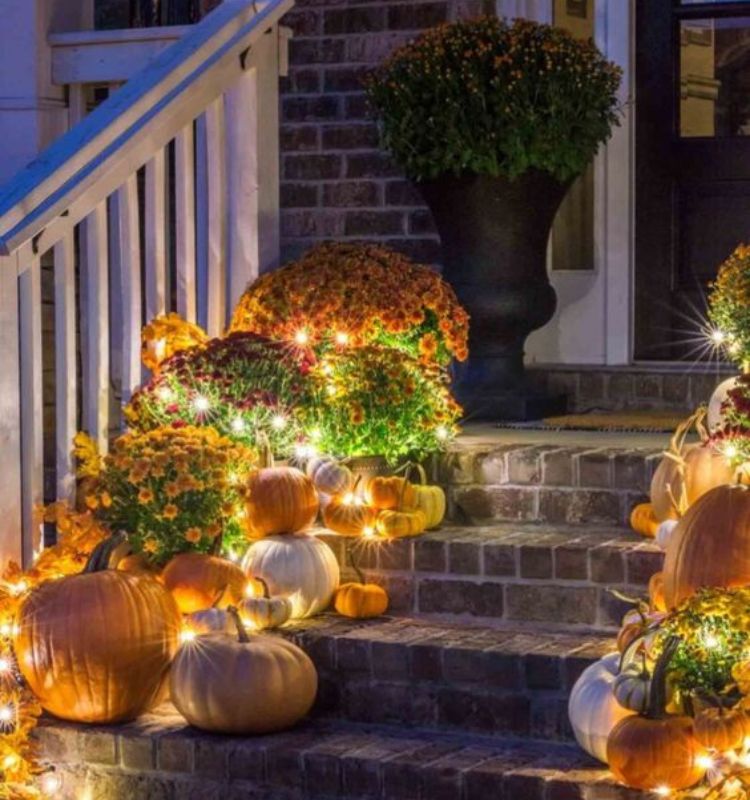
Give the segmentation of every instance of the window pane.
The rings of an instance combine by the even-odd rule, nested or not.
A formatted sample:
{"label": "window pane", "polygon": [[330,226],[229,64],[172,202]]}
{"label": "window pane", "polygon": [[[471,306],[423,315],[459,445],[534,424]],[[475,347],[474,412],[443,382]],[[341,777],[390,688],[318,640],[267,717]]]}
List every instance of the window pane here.
{"label": "window pane", "polygon": [[750,18],[725,18],[688,20],[680,22],[680,132],[683,137],[717,137],[750,135]]}

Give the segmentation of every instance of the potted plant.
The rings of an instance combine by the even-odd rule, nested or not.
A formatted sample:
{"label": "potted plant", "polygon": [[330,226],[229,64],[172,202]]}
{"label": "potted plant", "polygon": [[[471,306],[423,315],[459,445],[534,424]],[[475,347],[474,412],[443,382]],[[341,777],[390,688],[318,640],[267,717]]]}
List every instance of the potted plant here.
{"label": "potted plant", "polygon": [[550,320],[557,300],[546,274],[546,245],[554,216],[573,179],[585,168],[617,122],[620,68],[604,59],[592,42],[576,40],[562,30],[520,19],[512,23],[491,17],[439,26],[394,52],[367,80],[368,96],[381,124],[382,143],[405,173],[416,182],[433,214],[442,243],[444,273],[471,317],[468,364],[457,370],[458,398],[474,416],[533,416],[540,410],[529,406],[523,366],[523,345],[529,333]]}

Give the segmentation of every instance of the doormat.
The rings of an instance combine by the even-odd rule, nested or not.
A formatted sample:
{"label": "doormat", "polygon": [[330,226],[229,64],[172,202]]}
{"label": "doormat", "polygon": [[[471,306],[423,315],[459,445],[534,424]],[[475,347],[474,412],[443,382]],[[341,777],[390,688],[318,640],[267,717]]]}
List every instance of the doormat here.
{"label": "doormat", "polygon": [[533,430],[565,430],[642,433],[647,432],[657,432],[672,433],[690,412],[658,411],[635,411],[618,412],[599,411],[551,417],[535,422],[509,423],[500,423],[498,427]]}

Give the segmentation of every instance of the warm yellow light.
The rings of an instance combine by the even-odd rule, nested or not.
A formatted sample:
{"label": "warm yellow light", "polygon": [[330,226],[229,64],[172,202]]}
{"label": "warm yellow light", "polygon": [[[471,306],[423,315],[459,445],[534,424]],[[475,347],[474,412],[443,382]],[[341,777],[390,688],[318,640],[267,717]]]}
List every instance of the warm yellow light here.
{"label": "warm yellow light", "polygon": [[17,582],[9,585],[9,589],[11,593],[16,596],[20,595],[27,591],[29,587],[28,582],[22,579]]}
{"label": "warm yellow light", "polygon": [[664,786],[660,786],[655,789],[656,794],[661,797],[665,797],[669,796],[672,792],[671,788]]}
{"label": "warm yellow light", "polygon": [[161,401],[166,402],[170,401],[175,396],[171,388],[166,386],[162,386],[156,392],[157,396]]}
{"label": "warm yellow light", "polygon": [[286,417],[280,414],[278,414],[273,417],[272,422],[272,427],[276,430],[281,430],[286,427],[287,421]]}
{"label": "warm yellow light", "polygon": [[326,386],[327,395],[332,396],[336,394],[336,389],[335,385],[331,384],[330,384]]}
{"label": "warm yellow light", "polygon": [[254,598],[256,595],[255,588],[252,581],[246,585],[244,594],[248,598]]}
{"label": "warm yellow light", "polygon": [[322,432],[318,429],[316,428],[312,430],[309,433],[310,438],[314,441],[319,441],[322,437]]}
{"label": "warm yellow light", "polygon": [[719,647],[721,643],[719,639],[713,633],[707,633],[702,636],[704,646],[709,649],[714,649]]}
{"label": "warm yellow light", "polygon": [[20,760],[19,756],[14,753],[10,753],[4,757],[2,762],[2,766],[4,770],[11,770],[19,764]]}
{"label": "warm yellow light", "polygon": [[324,375],[330,376],[334,372],[333,368],[331,364],[327,362],[323,364],[321,369]]}
{"label": "warm yellow light", "polygon": [[236,485],[239,481],[239,477],[236,472],[232,471],[230,471],[227,476],[228,482],[233,485]]}
{"label": "warm yellow light", "polygon": [[309,341],[309,337],[306,331],[300,329],[295,335],[295,341],[297,344],[302,346],[307,344]]}
{"label": "warm yellow light", "polygon": [[725,332],[719,329],[715,329],[710,332],[710,338],[712,342],[716,345],[720,345],[724,343],[727,338]]}
{"label": "warm yellow light", "polygon": [[192,642],[196,639],[197,635],[193,629],[189,628],[183,628],[180,633],[180,639],[181,643],[186,644]]}
{"label": "warm yellow light", "polygon": [[362,530],[362,536],[366,538],[373,538],[375,535],[375,529],[371,526],[365,526]]}
{"label": "warm yellow light", "polygon": [[441,425],[436,428],[435,431],[436,438],[441,441],[444,441],[448,439],[450,435],[450,431],[446,427]]}
{"label": "warm yellow light", "polygon": [[154,339],[153,349],[155,357],[158,362],[162,361],[166,353],[166,338],[160,338],[155,340]]}
{"label": "warm yellow light", "polygon": [[344,497],[342,501],[342,504],[348,506],[354,504],[354,501],[355,497],[353,493],[349,492]]}
{"label": "warm yellow light", "polygon": [[245,427],[245,420],[241,417],[236,417],[232,420],[231,427],[234,432],[241,432]]}
{"label": "warm yellow light", "polygon": [[207,411],[210,407],[210,402],[208,398],[203,395],[197,395],[193,400],[192,404],[195,411],[199,412],[199,413]]}
{"label": "warm yellow light", "polygon": [[696,765],[702,769],[707,771],[713,769],[716,764],[715,760],[708,754],[702,754],[697,757],[695,761]]}
{"label": "warm yellow light", "polygon": [[336,333],[335,338],[336,344],[343,346],[348,344],[349,340],[349,336],[346,332],[340,331]]}
{"label": "warm yellow light", "polygon": [[62,786],[61,778],[56,773],[46,773],[41,780],[41,788],[43,795],[52,796],[59,792]]}
{"label": "warm yellow light", "polygon": [[317,451],[314,445],[308,444],[299,444],[295,446],[295,455],[298,459],[302,460],[306,460],[311,458],[316,455]]}
{"label": "warm yellow light", "polygon": [[0,637],[8,638],[17,635],[19,631],[18,626],[6,622],[0,625]]}
{"label": "warm yellow light", "polygon": [[243,626],[248,630],[254,630],[258,627],[254,621],[246,617],[241,617],[240,620]]}
{"label": "warm yellow light", "polygon": [[11,704],[7,704],[7,705],[0,707],[0,723],[7,724],[13,721],[15,716],[15,707]]}
{"label": "warm yellow light", "polygon": [[8,658],[2,657],[0,659],[0,674],[11,672],[12,666],[11,662]]}

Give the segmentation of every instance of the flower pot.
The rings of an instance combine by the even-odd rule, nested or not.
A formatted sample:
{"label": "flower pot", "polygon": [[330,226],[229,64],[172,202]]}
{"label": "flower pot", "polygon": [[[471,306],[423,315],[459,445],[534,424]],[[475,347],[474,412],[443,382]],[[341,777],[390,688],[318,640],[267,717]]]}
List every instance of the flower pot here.
{"label": "flower pot", "polygon": [[564,411],[559,402],[552,402],[530,390],[526,382],[523,359],[525,341],[529,334],[550,320],[556,308],[556,295],[548,279],[546,267],[547,242],[555,215],[570,185],[557,180],[547,173],[531,170],[514,179],[481,175],[445,175],[417,184],[432,212],[442,243],[444,276],[451,284],[470,315],[469,361],[456,370],[455,390],[468,415],[486,418],[530,418]]}

